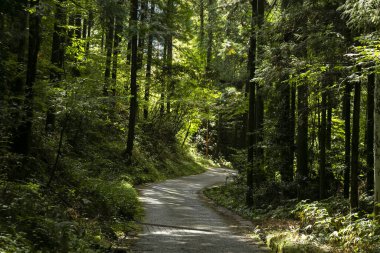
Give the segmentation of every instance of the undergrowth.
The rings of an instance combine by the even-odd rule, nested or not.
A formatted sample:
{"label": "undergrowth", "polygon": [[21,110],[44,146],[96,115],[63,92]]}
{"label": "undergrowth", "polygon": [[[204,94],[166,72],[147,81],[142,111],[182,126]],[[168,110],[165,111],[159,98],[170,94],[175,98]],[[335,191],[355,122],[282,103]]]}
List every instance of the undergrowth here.
{"label": "undergrowth", "polygon": [[361,199],[361,211],[355,212],[350,211],[349,204],[347,200],[340,197],[334,197],[321,201],[313,201],[307,200],[299,201],[295,199],[288,199],[283,196],[283,191],[279,191],[272,197],[273,189],[282,189],[279,185],[275,186],[273,185],[258,189],[254,197],[256,205],[252,208],[248,208],[245,204],[245,187],[235,181],[225,185],[209,188],[204,192],[207,197],[211,199],[217,204],[225,207],[252,221],[256,227],[253,233],[261,238],[271,247],[274,252],[355,252],[370,253],[380,252],[380,224],[374,220],[371,212],[365,209],[367,206],[371,206],[371,199],[363,195]]}
{"label": "undergrowth", "polygon": [[[49,135],[39,134],[34,140],[34,150],[29,158],[19,157],[8,151],[0,156],[1,171],[0,180],[0,252],[111,252],[114,247],[127,246],[129,237],[134,236],[139,229],[135,221],[142,219],[142,211],[135,186],[145,183],[186,175],[195,174],[204,171],[204,166],[190,149],[182,148],[174,138],[169,142],[157,134],[158,125],[142,126],[137,131],[146,131],[137,138],[132,161],[128,164],[124,157],[126,131],[121,126],[94,116],[72,112],[64,134],[61,150],[57,151],[59,137],[59,131]],[[27,181],[14,179],[15,172],[22,169],[29,173]],[[35,121],[36,129],[44,128]],[[27,168],[22,168],[23,164],[27,164]],[[87,122],[84,128],[82,122]],[[119,123],[126,119],[119,119]],[[61,126],[65,123],[60,121]]]}

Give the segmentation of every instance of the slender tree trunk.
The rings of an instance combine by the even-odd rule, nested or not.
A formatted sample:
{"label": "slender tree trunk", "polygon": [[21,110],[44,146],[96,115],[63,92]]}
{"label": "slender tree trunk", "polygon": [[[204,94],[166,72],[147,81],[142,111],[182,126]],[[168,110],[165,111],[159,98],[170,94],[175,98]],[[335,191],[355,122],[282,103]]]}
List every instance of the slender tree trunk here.
{"label": "slender tree trunk", "polygon": [[350,199],[351,209],[358,209],[358,198],[359,200],[358,191],[358,181],[359,159],[359,147],[360,125],[360,112],[361,90],[361,83],[357,81],[354,85],[355,92],[354,99],[353,121],[352,138],[352,145],[351,168],[351,184]]}
{"label": "slender tree trunk", "polygon": [[290,121],[289,121],[291,133],[290,131],[289,141],[291,138],[290,146],[291,144],[291,150],[290,155],[291,153],[291,159],[293,179],[294,181],[294,157],[296,149],[295,145],[295,141],[296,121],[296,89],[295,84],[292,84],[291,87],[291,101],[290,109],[291,107],[290,117]]}
{"label": "slender tree trunk", "polygon": [[[11,130],[13,137],[12,149],[17,150],[17,145],[19,144],[14,143],[18,138],[18,129],[22,121],[22,113],[19,108],[22,108],[25,97],[25,75],[26,70],[25,66],[27,61],[28,35],[28,12],[26,11],[28,4],[28,0],[20,0],[16,12],[16,16],[14,20],[8,20],[14,23],[14,37],[11,38],[14,45],[10,45],[11,52],[17,56],[17,66],[16,70],[19,75],[15,75],[14,79],[9,78],[10,89],[8,94],[1,94],[6,99],[10,94],[10,98],[8,101],[9,108],[11,109],[10,118],[14,123]],[[8,91],[8,85],[6,82],[7,78],[3,76],[4,82],[0,84],[4,86],[4,91]],[[1,59],[3,67],[6,68],[5,60]],[[5,46],[3,51],[7,51]]]}
{"label": "slender tree trunk", "polygon": [[[293,155],[294,137],[292,128],[293,128],[291,120],[292,120],[291,111],[291,85],[288,83],[283,84],[282,81],[279,88],[281,95],[281,101],[279,105],[279,110],[281,111],[280,116],[278,128],[279,135],[280,153],[280,168],[281,178],[283,182],[291,182],[293,179]],[[287,77],[284,77],[283,80],[287,80]]]}
{"label": "slender tree trunk", "polygon": [[[165,111],[165,99],[166,85],[164,80],[161,87],[160,104],[160,115],[163,116]],[[166,75],[166,71],[167,55],[167,41],[165,40],[163,51],[163,63],[164,67],[163,74]],[[165,81],[165,78],[164,79]]]}
{"label": "slender tree trunk", "polygon": [[131,89],[130,110],[128,136],[127,144],[126,153],[127,160],[131,161],[133,148],[134,144],[135,134],[135,128],[137,115],[138,105],[137,95],[138,89],[137,85],[138,57],[137,33],[138,9],[138,0],[131,0],[131,22],[133,29],[132,28],[131,45],[131,86],[130,84]]}
{"label": "slender tree trunk", "polygon": [[327,130],[326,117],[326,109],[327,105],[326,100],[326,86],[325,84],[322,88],[321,114],[321,120],[319,132],[319,147],[320,151],[319,158],[319,178],[320,184],[319,182],[320,189],[319,191],[320,195],[320,199],[324,199],[327,197],[326,180],[326,134]]}
{"label": "slender tree trunk", "polygon": [[[279,125],[278,126],[280,150],[280,168],[281,178],[283,182],[292,182],[294,175],[293,169],[294,153],[294,111],[291,111],[296,107],[292,105],[293,93],[293,88],[291,84],[285,81],[289,78],[288,74],[282,76],[279,87],[280,93],[280,103],[278,108],[280,111]],[[290,30],[286,30],[284,34],[283,39],[284,42],[289,43],[290,41]],[[283,12],[286,12],[289,3],[285,0],[283,0],[281,8]]]}
{"label": "slender tree trunk", "polygon": [[112,86],[111,88],[113,97],[114,96],[116,96],[117,77],[118,61],[118,57],[120,53],[120,50],[119,45],[121,41],[121,34],[123,29],[121,17],[116,17],[115,20],[115,30],[114,39],[113,54],[112,73]]}
{"label": "slender tree trunk", "polygon": [[[32,136],[32,128],[34,108],[34,96],[33,89],[36,78],[37,64],[38,53],[40,48],[40,17],[38,11],[30,14],[29,27],[28,54],[28,58],[26,78],[26,89],[24,105],[23,109],[25,114],[24,119],[20,125],[17,132],[14,143],[14,152],[24,155],[28,155],[30,152]],[[39,0],[31,1],[31,7],[39,7]],[[18,173],[23,177],[22,173]]]}
{"label": "slender tree trunk", "polygon": [[173,40],[172,35],[169,35],[167,41],[167,65],[166,63],[167,69],[167,89],[166,109],[168,114],[170,114],[171,110],[171,98],[173,94],[173,88],[174,90],[173,83],[173,75],[172,71],[173,51]]}
{"label": "slender tree trunk", "polygon": [[171,99],[174,94],[174,90],[173,71],[173,30],[174,28],[172,24],[173,20],[174,11],[174,5],[173,0],[168,0],[167,3],[167,11],[166,15],[168,26],[171,30],[170,30],[168,35],[167,36],[167,57],[166,61],[167,71],[167,98],[166,102],[167,106],[166,109],[168,114],[170,114],[171,110]]}
{"label": "slender tree trunk", "polygon": [[346,81],[345,86],[345,91],[343,100],[345,127],[345,158],[344,179],[344,197],[348,199],[349,197],[350,180],[351,160],[350,162],[351,154],[351,92],[352,88],[350,83]]}
{"label": "slender tree trunk", "polygon": [[[255,155],[256,153],[256,171],[258,172],[263,170],[264,162],[264,149],[262,148],[264,139],[264,104],[263,89],[262,85],[258,82],[256,82],[256,95],[255,106],[256,142]],[[263,42],[263,37],[261,29],[264,23],[264,16],[265,10],[264,8],[265,4],[265,0],[257,0],[257,8],[258,12],[257,16],[258,24],[258,29],[256,33],[257,38],[256,39],[257,43],[256,64],[260,61],[260,58],[263,53],[263,49],[261,45]],[[256,178],[256,182],[258,183],[264,179],[262,178]]]}
{"label": "slender tree trunk", "polygon": [[252,15],[251,18],[251,32],[250,36],[248,58],[248,62],[247,66],[249,75],[246,86],[249,87],[249,109],[248,116],[247,139],[248,143],[247,152],[247,159],[248,163],[247,174],[247,183],[246,204],[249,206],[253,206],[253,178],[254,180],[253,171],[255,138],[255,120],[254,116],[255,112],[255,82],[252,81],[255,75],[256,66],[255,63],[257,43],[256,41],[255,26],[256,22],[255,21],[257,14],[257,0],[251,0]]}
{"label": "slender tree trunk", "polygon": [[[65,44],[66,39],[65,34],[66,16],[64,7],[62,6],[63,0],[60,1],[56,6],[55,20],[52,44],[51,62],[55,68],[50,71],[50,81],[54,87],[56,83],[61,81],[64,66]],[[53,105],[49,103],[46,115],[45,128],[45,132],[48,133],[54,131],[55,125],[55,109]]]}
{"label": "slender tree trunk", "polygon": [[380,221],[380,76],[376,74],[375,93],[375,97],[374,102],[375,100],[374,119],[374,163],[375,175],[374,179],[375,191],[374,197],[375,196],[374,202],[375,206],[374,210],[378,220]]}
{"label": "slender tree trunk", "polygon": [[[90,10],[89,13],[88,21],[87,32],[87,39],[91,38],[91,34],[93,26],[94,18],[93,10]],[[86,53],[87,55],[90,49],[90,41],[88,40],[86,44]]]}
{"label": "slender tree trunk", "polygon": [[374,186],[374,106],[375,100],[374,102],[375,82],[375,74],[371,74],[368,76],[367,91],[367,118],[366,137],[367,171],[367,183],[366,188],[369,195],[373,194]]}
{"label": "slender tree trunk", "polygon": [[75,17],[72,13],[69,17],[68,22],[69,27],[70,25],[70,29],[68,29],[68,45],[71,46],[72,46],[72,41],[74,37],[74,31],[75,31],[72,27],[76,26],[75,25]]}
{"label": "slender tree trunk", "polygon": [[212,57],[213,51],[212,53],[213,47],[213,39],[214,35],[213,30],[213,23],[215,12],[214,8],[215,8],[214,4],[214,0],[208,0],[208,23],[207,27],[208,31],[207,52],[206,59],[206,73],[209,73],[211,70],[211,65]]}
{"label": "slender tree trunk", "polygon": [[109,81],[111,74],[111,67],[112,57],[113,47],[114,27],[114,17],[112,16],[113,17],[108,17],[107,27],[106,40],[106,56],[105,71],[105,75],[104,73],[105,80],[103,88],[103,95],[108,97]]}
{"label": "slender tree trunk", "polygon": [[333,101],[333,94],[331,90],[329,90],[327,96],[327,119],[326,142],[326,148],[327,150],[331,150],[332,130],[332,119]]}
{"label": "slender tree trunk", "polygon": [[82,30],[82,39],[86,39],[87,37],[88,21],[88,19],[86,18],[83,19]]}
{"label": "slender tree trunk", "polygon": [[81,27],[82,29],[82,19],[81,14],[76,14],[75,17],[75,37],[78,39],[80,39],[82,34]]}
{"label": "slender tree trunk", "polygon": [[[148,37],[147,56],[146,77],[146,83],[144,95],[144,102],[145,100],[144,107],[144,119],[146,120],[148,119],[149,109],[150,92],[152,68],[153,54],[153,35],[151,30]],[[150,16],[150,21],[152,22],[155,10],[155,5],[152,1],[151,3]]]}
{"label": "slender tree trunk", "polygon": [[200,6],[200,35],[199,43],[200,49],[203,50],[204,42],[205,33],[204,26],[204,0],[200,0],[199,2]]}
{"label": "slender tree trunk", "polygon": [[309,177],[308,162],[308,117],[309,113],[308,104],[308,87],[306,83],[298,86],[298,117],[297,140],[297,173],[301,182],[307,181]]}
{"label": "slender tree trunk", "polygon": [[[145,30],[143,27],[141,30],[140,28],[138,39],[138,69],[141,69],[143,64],[144,51],[145,43],[145,39],[146,35]],[[147,0],[141,0],[141,6],[140,21],[144,28],[146,26],[147,20],[148,7]]]}

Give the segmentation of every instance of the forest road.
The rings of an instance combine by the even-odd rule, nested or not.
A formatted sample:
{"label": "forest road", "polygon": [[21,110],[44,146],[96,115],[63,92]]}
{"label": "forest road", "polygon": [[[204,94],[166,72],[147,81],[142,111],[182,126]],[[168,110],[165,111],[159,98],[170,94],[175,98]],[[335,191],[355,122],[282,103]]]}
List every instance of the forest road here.
{"label": "forest road", "polygon": [[200,196],[199,192],[204,188],[211,185],[225,182],[227,176],[231,171],[224,169],[210,169],[202,174],[184,177],[159,183],[147,185],[141,191],[140,198],[144,206],[145,212],[145,218],[143,222],[143,232],[139,235],[139,239],[131,248],[131,252],[156,252],[169,253],[194,252],[199,253],[218,252],[232,252],[236,253],[253,252],[268,252],[265,248],[253,240],[246,237],[238,230],[236,221],[223,215],[211,208],[209,204]]}

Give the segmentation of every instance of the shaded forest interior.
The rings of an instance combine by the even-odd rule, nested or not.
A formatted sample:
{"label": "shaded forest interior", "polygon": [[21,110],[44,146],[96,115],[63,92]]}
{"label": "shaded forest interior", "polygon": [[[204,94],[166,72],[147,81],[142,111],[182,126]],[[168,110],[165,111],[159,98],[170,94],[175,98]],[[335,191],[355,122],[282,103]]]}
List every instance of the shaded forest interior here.
{"label": "shaded forest interior", "polygon": [[380,37],[378,12],[380,1],[374,0],[140,0],[0,0],[0,252],[102,252],[115,246],[125,244],[128,236],[139,230],[135,221],[141,219],[142,213],[135,185],[203,172],[207,166],[229,166],[238,172],[234,182],[209,193],[217,202],[252,218],[281,207],[284,217],[301,221],[300,232],[315,236],[317,242],[335,247],[336,252],[378,252],[380,245],[379,215],[380,211]]}

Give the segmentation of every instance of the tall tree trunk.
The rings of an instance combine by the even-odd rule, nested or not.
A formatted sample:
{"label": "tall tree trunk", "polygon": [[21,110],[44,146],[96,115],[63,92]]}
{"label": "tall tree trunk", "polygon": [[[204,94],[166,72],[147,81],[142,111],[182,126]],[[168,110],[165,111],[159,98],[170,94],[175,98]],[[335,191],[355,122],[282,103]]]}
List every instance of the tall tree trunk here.
{"label": "tall tree trunk", "polygon": [[354,209],[358,208],[358,201],[359,197],[358,190],[358,181],[359,159],[359,147],[360,125],[360,112],[361,90],[361,85],[360,81],[354,84],[355,93],[354,98],[353,122],[352,137],[352,145],[351,168],[351,183],[350,200],[351,208]]}
{"label": "tall tree trunk", "polygon": [[253,171],[255,138],[255,120],[254,116],[255,112],[255,82],[252,81],[255,75],[256,65],[255,63],[257,42],[256,41],[255,27],[256,23],[255,21],[257,14],[257,0],[250,0],[252,11],[251,22],[251,26],[248,57],[248,62],[247,66],[249,75],[246,85],[249,89],[249,109],[248,116],[247,139],[248,143],[247,152],[247,159],[248,163],[247,174],[247,183],[246,204],[249,206],[253,206]]}
{"label": "tall tree trunk", "polygon": [[[64,7],[62,6],[63,0],[60,0],[56,5],[55,21],[54,26],[53,38],[52,43],[51,62],[54,67],[50,72],[50,81],[54,87],[57,82],[61,82],[63,70],[64,65],[65,45],[65,41],[66,39],[65,34],[66,16]],[[45,132],[48,133],[54,131],[55,125],[55,109],[53,105],[49,101],[49,103],[46,115],[45,128]]]}
{"label": "tall tree trunk", "polygon": [[346,81],[345,86],[345,90],[343,100],[345,128],[345,155],[344,182],[344,198],[349,198],[350,179],[351,161],[350,162],[351,154],[351,92],[352,88],[350,83]]}
{"label": "tall tree trunk", "polygon": [[138,69],[141,69],[143,64],[143,60],[145,43],[145,35],[146,37],[145,29],[147,22],[148,5],[147,0],[141,0],[141,5],[140,22],[143,27],[144,28],[140,29],[138,39]]}
{"label": "tall tree trunk", "polygon": [[[87,39],[89,39],[91,37],[92,28],[93,28],[94,17],[93,10],[89,10],[88,24],[87,29]],[[90,47],[90,42],[89,40],[87,41],[86,46],[86,54],[88,54]]]}
{"label": "tall tree trunk", "polygon": [[204,42],[205,33],[204,24],[204,1],[206,0],[199,0],[200,10],[200,26],[199,45],[201,50],[203,50]]}
{"label": "tall tree trunk", "polygon": [[122,22],[122,18],[118,16],[116,17],[115,18],[115,30],[114,37],[113,54],[112,73],[112,86],[111,88],[113,97],[114,96],[116,96],[117,76],[118,62],[118,57],[120,53],[120,49],[119,47],[121,40],[121,34],[123,30]]}
{"label": "tall tree trunk", "polygon": [[131,0],[131,15],[130,19],[131,19],[132,28],[131,45],[131,82],[130,87],[131,91],[130,108],[129,122],[128,129],[128,135],[127,146],[125,154],[126,154],[127,160],[131,161],[134,143],[135,135],[135,128],[137,115],[138,105],[137,95],[138,89],[137,85],[138,57],[137,32],[138,10],[138,0]]}
{"label": "tall tree trunk", "polygon": [[104,74],[105,80],[103,88],[103,92],[104,96],[108,96],[109,82],[109,81],[111,74],[111,70],[112,54],[113,50],[114,32],[114,17],[113,16],[109,17],[108,16],[106,39],[106,55],[105,72]]}
{"label": "tall tree trunk", "polygon": [[327,96],[327,121],[326,140],[326,148],[327,150],[331,150],[332,130],[332,113],[334,104],[333,101],[333,95],[332,90],[329,90]]}
{"label": "tall tree trunk", "polygon": [[[149,109],[150,90],[151,82],[152,63],[153,59],[153,34],[151,30],[148,37],[147,54],[146,79],[146,83],[144,95],[144,102],[145,100],[144,107],[144,119],[146,120],[148,119]],[[155,10],[155,5],[152,1],[151,3],[150,12],[150,19],[151,23],[152,23]]]}
{"label": "tall tree trunk", "polygon": [[[23,109],[25,114],[24,119],[18,128],[17,134],[14,141],[14,152],[24,155],[28,155],[30,152],[32,136],[32,127],[34,107],[34,96],[33,89],[36,78],[37,64],[38,53],[40,48],[40,16],[38,8],[39,4],[39,0],[35,0],[30,2],[31,8],[36,7],[37,11],[31,14],[30,15],[29,25],[28,54],[28,58],[26,78],[26,87],[25,100]],[[18,173],[23,177],[23,172]]]}
{"label": "tall tree trunk", "polygon": [[367,166],[367,183],[366,188],[369,195],[373,194],[374,186],[374,105],[375,101],[374,100],[375,78],[375,74],[368,75],[367,90],[367,112],[366,143],[366,150],[367,158],[366,156]]}
{"label": "tall tree trunk", "polygon": [[[160,102],[159,100],[160,106],[160,115],[163,116],[165,111],[165,99],[166,87],[165,78],[163,78],[164,80],[162,83],[161,87]],[[166,72],[167,70],[166,66],[167,60],[167,40],[165,40],[164,44],[162,61],[164,66],[164,68],[163,72],[164,76],[166,76]]]}
{"label": "tall tree trunk", "polygon": [[167,36],[167,57],[166,61],[167,71],[167,99],[166,101],[167,105],[166,109],[168,114],[170,114],[171,110],[171,99],[174,94],[174,90],[173,71],[173,35],[174,31],[173,30],[174,28],[172,24],[173,20],[174,11],[174,4],[173,0],[168,0],[167,3],[167,11],[166,15],[168,27],[170,28],[169,34]]}
{"label": "tall tree trunk", "polygon": [[[285,83],[281,82],[279,89],[280,91],[281,101],[279,105],[280,114],[280,118],[278,128],[279,135],[280,153],[280,170],[281,178],[283,182],[291,182],[293,179],[293,159],[294,133],[293,135],[294,130],[292,130],[293,126],[291,120],[292,120],[291,109],[291,86],[289,83]],[[287,76],[281,79],[286,81]]]}
{"label": "tall tree trunk", "polygon": [[[294,175],[293,169],[294,151],[294,116],[292,113],[292,85],[288,82],[285,81],[290,78],[288,74],[285,74],[281,77],[279,86],[280,94],[280,103],[278,108],[280,112],[279,119],[278,130],[279,134],[280,154],[280,170],[281,178],[283,182],[292,182]],[[284,34],[283,41],[289,44],[290,40],[290,31],[286,30]],[[282,1],[282,11],[286,12],[288,5],[288,1]]]}
{"label": "tall tree trunk", "polygon": [[297,139],[297,174],[302,183],[309,179],[308,160],[308,118],[309,114],[308,101],[308,84],[304,83],[298,86],[298,116]]}
{"label": "tall tree trunk", "polygon": [[[6,99],[7,95],[11,95],[8,103],[11,110],[10,117],[14,123],[12,128],[13,142],[17,140],[19,124],[22,124],[22,112],[18,109],[23,106],[23,102],[25,97],[25,74],[26,70],[25,67],[27,60],[28,32],[28,12],[24,10],[26,10],[28,6],[28,0],[20,0],[18,2],[15,19],[8,22],[14,22],[14,38],[12,35],[12,42],[14,42],[14,47],[10,47],[12,53],[14,53],[17,57],[17,67],[16,71],[20,74],[14,76],[15,78],[9,80],[10,89],[8,94],[4,93],[4,99]],[[3,76],[4,82],[0,86],[4,84],[4,91],[8,91],[8,85],[5,83],[8,78]],[[1,59],[3,67],[6,68],[5,60]],[[15,150],[17,149],[14,142],[11,147]],[[5,47],[3,47],[4,51],[7,51]]]}
{"label": "tall tree trunk", "polygon": [[319,147],[320,151],[319,158],[319,178],[320,184],[319,182],[320,191],[319,189],[320,199],[324,199],[327,197],[326,180],[326,133],[327,129],[326,114],[327,105],[326,100],[326,86],[328,85],[323,85],[322,90],[321,112],[321,120],[319,132]]}
{"label": "tall tree trunk", "polygon": [[[256,158],[255,167],[257,173],[263,170],[264,162],[264,151],[263,147],[264,133],[264,104],[263,89],[262,85],[258,82],[256,82],[256,93],[255,108],[256,140],[256,146],[255,150]],[[263,53],[263,49],[261,44],[263,43],[263,35],[261,29],[264,23],[264,16],[265,10],[264,8],[265,4],[265,0],[257,0],[257,8],[258,12],[257,17],[258,29],[256,33],[257,38],[256,39],[257,43],[256,64],[259,64],[260,58]],[[257,183],[263,180],[262,178],[256,178]]]}
{"label": "tall tree trunk", "polygon": [[208,31],[207,52],[206,59],[206,75],[207,73],[208,75],[211,70],[211,65],[212,57],[213,51],[212,53],[213,47],[213,40],[214,35],[213,30],[213,23],[215,12],[214,8],[215,8],[214,4],[214,0],[208,0],[208,23],[207,27]]}
{"label": "tall tree trunk", "polygon": [[374,202],[375,206],[374,210],[378,220],[380,221],[380,76],[376,74],[375,92],[375,96],[374,123],[375,127],[374,128],[374,163],[375,175],[374,179],[375,189],[375,197]]}
{"label": "tall tree trunk", "polygon": [[82,29],[82,19],[81,14],[76,14],[75,17],[75,37],[78,39],[80,39],[82,34],[81,27]]}
{"label": "tall tree trunk", "polygon": [[69,17],[68,22],[69,27],[70,25],[70,29],[68,29],[68,45],[71,46],[72,46],[72,41],[74,37],[75,32],[74,34],[75,29],[72,28],[75,26],[75,15],[71,14]]}

